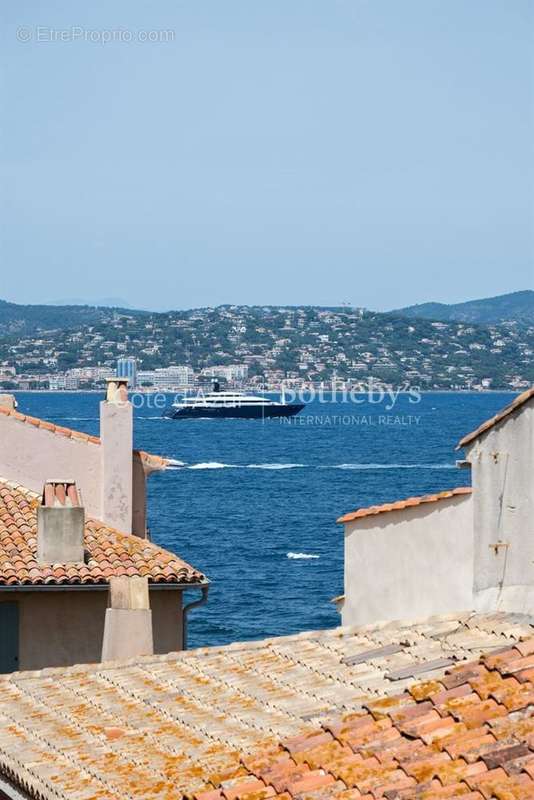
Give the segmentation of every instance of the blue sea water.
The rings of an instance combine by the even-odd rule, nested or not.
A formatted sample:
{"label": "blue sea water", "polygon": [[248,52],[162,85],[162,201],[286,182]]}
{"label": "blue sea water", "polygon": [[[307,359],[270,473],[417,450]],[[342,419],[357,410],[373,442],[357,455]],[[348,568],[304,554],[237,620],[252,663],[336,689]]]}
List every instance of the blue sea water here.
{"label": "blue sea water", "polygon": [[[470,472],[456,468],[454,447],[459,439],[510,401],[510,393],[439,393],[423,395],[419,403],[412,403],[408,395],[400,395],[393,409],[387,409],[388,400],[378,403],[313,402],[293,421],[201,420],[172,420],[161,418],[161,411],[151,403],[135,410],[135,446],[185,463],[152,477],[149,482],[149,523],[152,540],[172,550],[207,574],[212,583],[208,605],[190,613],[189,646],[211,645],[339,625],[339,617],[330,599],[343,592],[343,530],[335,521],[341,514],[362,506],[469,484]],[[93,435],[99,432],[97,393],[18,393],[19,410]]]}

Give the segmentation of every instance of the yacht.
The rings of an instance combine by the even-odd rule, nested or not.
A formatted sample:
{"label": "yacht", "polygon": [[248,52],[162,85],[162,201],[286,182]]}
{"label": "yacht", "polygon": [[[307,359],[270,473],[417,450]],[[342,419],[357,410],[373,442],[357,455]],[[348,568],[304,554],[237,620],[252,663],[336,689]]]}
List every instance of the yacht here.
{"label": "yacht", "polygon": [[163,412],[164,416],[174,419],[191,418],[224,418],[261,419],[279,417],[288,417],[299,413],[304,407],[305,403],[286,403],[283,391],[281,401],[275,401],[264,397],[249,395],[233,391],[221,391],[219,383],[214,383],[212,390],[205,394],[201,392],[194,396],[184,397],[175,403]]}

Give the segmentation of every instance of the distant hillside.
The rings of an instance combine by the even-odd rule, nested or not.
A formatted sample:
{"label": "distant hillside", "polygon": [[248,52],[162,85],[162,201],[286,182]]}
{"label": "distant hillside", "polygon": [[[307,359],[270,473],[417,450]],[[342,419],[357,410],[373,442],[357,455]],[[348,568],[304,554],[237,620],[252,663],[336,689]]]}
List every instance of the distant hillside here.
{"label": "distant hillside", "polygon": [[392,314],[413,318],[427,319],[450,322],[460,322],[486,324],[497,324],[510,321],[525,324],[534,324],[534,290],[525,290],[490,298],[476,300],[455,304],[446,304],[430,302],[411,306],[393,311]]}
{"label": "distant hillside", "polygon": [[[147,317],[163,319],[181,316],[186,319],[190,316],[207,310],[199,309],[181,312],[173,311],[158,314],[122,306],[114,306],[106,299],[99,305],[83,305],[74,301],[67,304],[22,305],[0,300],[0,337],[11,336],[34,336],[41,332],[60,331],[73,331],[87,326],[104,325],[123,315],[136,318]],[[534,325],[534,291],[527,290],[494,297],[454,304],[446,304],[430,302],[411,306],[390,312],[394,316],[403,318],[488,325],[514,322],[524,325]],[[334,308],[307,307],[316,311],[342,311]],[[259,310],[260,315],[267,312]]]}
{"label": "distant hillside", "polygon": [[114,315],[123,312],[136,315],[144,313],[138,311],[81,305],[21,305],[0,300],[0,336],[21,335],[32,335],[42,331],[58,330],[63,331],[85,326],[98,324],[113,319]]}
{"label": "distant hillside", "polygon": [[399,386],[407,384],[431,388],[522,388],[534,382],[534,325],[477,324],[419,319],[352,308],[226,306],[160,313],[81,306],[18,306],[0,303],[0,364],[17,369],[17,375],[36,376],[67,371],[75,367],[105,366],[114,369],[118,356],[135,355],[140,370],[149,371],[165,366],[187,364],[197,372],[217,365],[246,364],[250,375],[273,385],[283,380],[322,382],[331,380],[334,375],[357,382],[375,379]]}

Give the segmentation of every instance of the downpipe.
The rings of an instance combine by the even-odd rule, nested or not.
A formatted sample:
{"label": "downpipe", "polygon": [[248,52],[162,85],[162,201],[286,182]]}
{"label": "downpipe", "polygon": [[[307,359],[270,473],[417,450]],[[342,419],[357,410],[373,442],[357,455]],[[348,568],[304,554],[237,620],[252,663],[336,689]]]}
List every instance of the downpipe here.
{"label": "downpipe", "polygon": [[182,649],[187,651],[187,636],[188,614],[193,608],[197,608],[206,604],[208,600],[209,588],[209,584],[201,587],[202,594],[200,599],[191,602],[184,606],[182,610]]}

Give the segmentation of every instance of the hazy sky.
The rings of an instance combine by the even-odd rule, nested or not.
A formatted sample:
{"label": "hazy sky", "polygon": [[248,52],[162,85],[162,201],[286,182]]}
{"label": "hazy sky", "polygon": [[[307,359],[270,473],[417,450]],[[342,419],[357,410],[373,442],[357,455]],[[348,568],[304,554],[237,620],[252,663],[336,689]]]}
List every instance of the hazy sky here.
{"label": "hazy sky", "polygon": [[[450,302],[531,287],[534,283],[534,3],[530,0],[163,0],[63,1],[6,0],[2,3],[4,120],[2,141],[3,203],[0,297],[20,302],[118,297],[135,306],[159,309],[230,303],[353,304],[381,310],[430,299]],[[152,35],[164,41],[143,42]]]}

